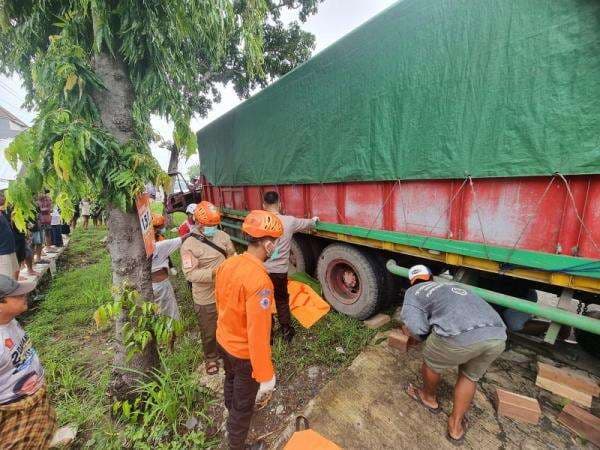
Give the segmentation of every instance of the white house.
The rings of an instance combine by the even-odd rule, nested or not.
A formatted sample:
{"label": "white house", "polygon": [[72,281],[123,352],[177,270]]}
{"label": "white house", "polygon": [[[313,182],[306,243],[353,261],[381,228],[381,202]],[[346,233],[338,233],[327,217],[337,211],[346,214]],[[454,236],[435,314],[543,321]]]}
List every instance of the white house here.
{"label": "white house", "polygon": [[0,190],[4,189],[8,186],[8,182],[15,179],[16,175],[16,172],[6,160],[4,154],[5,150],[16,135],[28,128],[27,124],[11,113],[2,107],[0,105]]}

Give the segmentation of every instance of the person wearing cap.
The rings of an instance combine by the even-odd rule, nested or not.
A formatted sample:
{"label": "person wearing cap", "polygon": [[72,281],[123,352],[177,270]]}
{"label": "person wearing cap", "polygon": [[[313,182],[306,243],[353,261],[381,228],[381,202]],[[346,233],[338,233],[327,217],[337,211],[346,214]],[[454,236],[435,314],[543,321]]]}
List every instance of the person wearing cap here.
{"label": "person wearing cap", "polygon": [[458,367],[459,372],[454,391],[453,410],[448,419],[447,439],[454,443],[462,443],[466,432],[464,417],[469,409],[475,393],[478,381],[485,373],[490,365],[504,350],[507,337],[505,326],[500,316],[485,300],[458,284],[434,282],[431,272],[426,266],[417,265],[409,268],[409,279],[412,286],[406,291],[401,312],[403,331],[418,341],[425,341],[423,353],[424,360],[421,370],[423,384],[421,389],[409,384],[406,390],[407,394],[435,414],[441,410],[437,400],[437,391],[443,370]]}
{"label": "person wearing cap", "polygon": [[266,211],[254,210],[247,215],[241,227],[248,244],[246,253],[230,257],[217,268],[215,280],[215,293],[218,315],[216,334],[219,352],[223,358],[225,373],[224,391],[225,405],[228,410],[227,429],[230,450],[240,450],[245,448],[261,448],[262,443],[258,442],[249,447],[245,445],[255,403],[262,407],[266,405],[275,386],[276,380],[271,355],[270,339],[271,333],[271,309],[274,301],[273,284],[263,264],[275,251],[275,242],[283,233],[283,225],[276,215]]}
{"label": "person wearing cap", "polygon": [[27,334],[14,318],[28,310],[27,296],[35,287],[35,283],[19,282],[4,275],[0,275],[0,448],[5,449],[19,448],[36,449],[48,448],[56,427],[56,416],[47,396],[44,377],[44,371],[37,354]]}
{"label": "person wearing cap", "polygon": [[169,280],[170,268],[169,261],[170,255],[180,248],[183,243],[191,234],[188,234],[184,236],[171,239],[165,239],[163,235],[164,231],[164,217],[158,214],[152,214],[152,222],[155,232],[155,248],[152,256],[151,275],[154,296],[154,300],[159,306],[159,312],[173,319],[180,320],[180,313],[173,287]]}
{"label": "person wearing cap", "polygon": [[194,213],[197,207],[197,204],[193,203],[187,206],[186,211],[187,219],[179,226],[178,230],[179,236],[183,236],[187,234],[191,231],[195,224],[194,219]]}
{"label": "person wearing cap", "polygon": [[290,308],[289,303],[289,295],[287,286],[291,243],[294,234],[298,232],[310,230],[315,227],[319,217],[314,217],[311,219],[303,219],[292,216],[280,214],[281,208],[280,198],[278,193],[274,191],[269,191],[264,194],[263,199],[263,208],[267,211],[271,212],[277,216],[281,221],[283,225],[283,236],[277,240],[276,247],[272,258],[265,262],[265,266],[273,283],[275,292],[274,294],[278,320],[281,327],[283,337],[286,342],[290,342],[295,335],[295,331],[292,325]]}
{"label": "person wearing cap", "polygon": [[210,375],[217,374],[219,369],[216,337],[217,317],[217,309],[215,301],[215,286],[214,281],[216,270],[226,258],[235,254],[235,248],[228,234],[218,229],[221,219],[220,211],[211,202],[203,201],[194,209],[193,218],[200,234],[191,239],[186,240],[181,247],[182,269],[186,278],[192,285],[192,292],[194,307],[198,317],[203,348],[206,373]]}

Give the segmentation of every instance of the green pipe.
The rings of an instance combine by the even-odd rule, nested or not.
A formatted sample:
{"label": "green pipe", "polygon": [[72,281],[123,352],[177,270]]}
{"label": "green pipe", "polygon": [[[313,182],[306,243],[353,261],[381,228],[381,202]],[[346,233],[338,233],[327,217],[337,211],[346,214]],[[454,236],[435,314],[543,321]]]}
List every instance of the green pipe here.
{"label": "green pipe", "polygon": [[[451,281],[441,277],[433,276],[434,280],[443,283],[452,283],[463,287],[477,294],[487,302],[547,319],[554,322],[569,326],[600,335],[600,320],[585,316],[580,315],[558,308],[542,306],[536,303],[510,296],[462,283]],[[394,260],[389,260],[386,265],[388,271],[396,275],[408,278],[408,269],[397,265]]]}
{"label": "green pipe", "polygon": [[245,246],[249,245],[248,244],[248,242],[240,238],[238,238],[234,236],[230,236],[230,239],[235,242]]}
{"label": "green pipe", "polygon": [[234,229],[240,230],[242,229],[241,225],[238,225],[231,222],[223,221],[221,223],[222,227],[223,226]]}

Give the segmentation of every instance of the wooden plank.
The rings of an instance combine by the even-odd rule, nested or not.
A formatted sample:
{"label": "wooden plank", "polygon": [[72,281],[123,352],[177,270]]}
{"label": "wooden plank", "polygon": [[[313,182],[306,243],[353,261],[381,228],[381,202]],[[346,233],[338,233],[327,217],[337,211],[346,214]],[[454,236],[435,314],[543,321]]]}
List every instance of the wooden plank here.
{"label": "wooden plank", "polygon": [[600,384],[592,378],[576,372],[572,370],[564,368],[559,368],[546,363],[538,362],[538,375],[548,380],[569,386],[571,388],[592,396],[600,396]]}
{"label": "wooden plank", "polygon": [[503,389],[497,388],[496,391],[496,407],[498,415],[507,417],[528,423],[534,424],[538,424],[541,414],[541,409],[537,400],[533,398],[511,392]]}
{"label": "wooden plank", "polygon": [[590,408],[592,401],[592,396],[565,385],[542,377],[538,375],[536,381],[536,385],[553,393],[569,399],[583,406]]}
{"label": "wooden plank", "polygon": [[581,437],[591,442],[600,447],[600,418],[597,417],[571,403],[567,405],[559,415],[558,420],[559,422]]}
{"label": "wooden plank", "polygon": [[400,329],[395,329],[390,332],[388,339],[388,344],[389,346],[398,350],[402,352],[406,352],[408,348],[409,336],[405,335]]}
{"label": "wooden plank", "polygon": [[379,313],[372,317],[364,321],[363,322],[367,328],[372,329],[380,328],[389,322],[390,322],[391,318],[389,315]]}

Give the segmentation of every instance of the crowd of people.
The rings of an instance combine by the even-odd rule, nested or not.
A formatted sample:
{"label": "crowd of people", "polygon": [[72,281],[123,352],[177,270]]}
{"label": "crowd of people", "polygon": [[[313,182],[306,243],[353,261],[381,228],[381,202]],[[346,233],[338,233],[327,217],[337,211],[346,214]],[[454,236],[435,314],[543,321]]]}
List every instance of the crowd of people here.
{"label": "crowd of people", "polygon": [[[245,252],[238,254],[229,235],[220,229],[221,214],[214,205],[206,201],[188,207],[186,220],[179,228],[179,237],[165,239],[165,218],[154,214],[152,220],[156,240],[151,269],[154,298],[160,313],[174,319],[180,319],[179,305],[170,278],[174,269],[169,257],[180,249],[183,274],[191,285],[194,308],[198,316],[206,374],[213,375],[224,369],[224,399],[228,414],[226,427],[228,446],[232,450],[265,448],[263,442],[246,443],[253,412],[269,402],[277,381],[271,354],[273,320],[272,309],[276,309],[282,337],[286,343],[294,339],[287,288],[287,275],[291,240],[294,233],[316,227],[318,216],[307,220],[281,214],[281,206],[277,192],[267,192],[263,199],[263,209],[251,211],[245,218],[241,228],[248,245]],[[421,386],[408,385],[405,393],[433,414],[440,412],[437,390],[443,371],[458,366],[459,373],[454,392],[453,410],[448,420],[447,437],[453,444],[461,444],[467,431],[465,415],[471,405],[478,381],[504,349],[507,330],[500,315],[481,298],[457,285],[437,283],[427,267],[418,264],[409,270],[410,287],[406,292],[401,314],[404,332],[410,336],[410,343],[424,342]],[[45,448],[55,426],[54,413],[49,405],[44,386],[43,370],[27,336],[14,318],[27,309],[26,295],[34,288],[30,284],[17,281],[11,272],[0,275],[0,344],[5,343],[0,349],[0,444],[26,438],[33,448]],[[40,216],[52,226],[53,208],[40,196]],[[82,217],[92,215],[92,207],[82,200],[80,210]],[[0,227],[11,228],[7,218],[0,215]],[[17,267],[2,255],[2,267]],[[37,233],[48,230],[42,226]]]}
{"label": "crowd of people", "polygon": [[74,216],[68,225],[62,220],[60,207],[53,203],[48,190],[45,190],[38,195],[34,207],[34,218],[26,223],[26,230],[20,230],[13,220],[11,208],[6,206],[5,192],[0,190],[0,273],[18,280],[23,269],[27,275],[36,276],[40,275],[34,268],[34,264],[46,264],[50,262],[43,257],[49,253],[54,253],[64,245],[63,236],[69,234],[76,226],[81,215],[83,221],[82,225],[84,230],[88,229],[89,218],[92,218],[94,226],[102,226],[104,219],[104,211],[98,202],[92,203],[86,198],[74,203]]}

